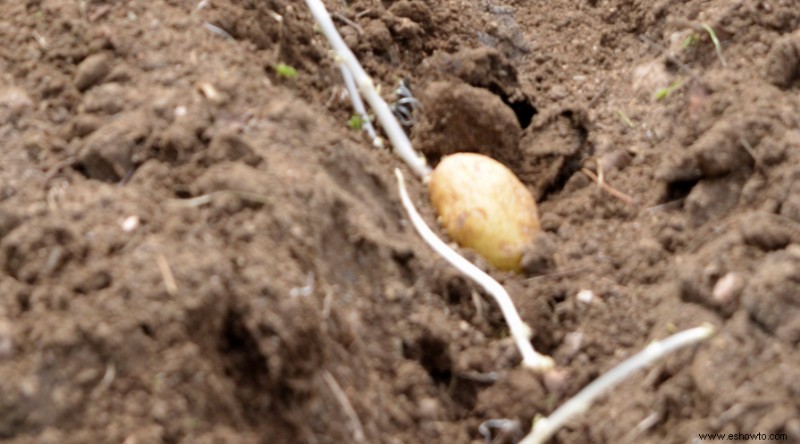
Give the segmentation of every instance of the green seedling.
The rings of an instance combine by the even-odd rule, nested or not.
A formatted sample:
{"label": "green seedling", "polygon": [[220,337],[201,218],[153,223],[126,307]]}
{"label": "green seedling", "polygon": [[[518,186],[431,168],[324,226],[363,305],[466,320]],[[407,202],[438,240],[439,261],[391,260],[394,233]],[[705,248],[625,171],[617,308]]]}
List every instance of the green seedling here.
{"label": "green seedling", "polygon": [[684,79],[678,79],[668,86],[657,91],[655,95],[655,100],[662,100],[666,98],[673,92],[682,86]]}
{"label": "green seedling", "polygon": [[701,25],[704,30],[708,33],[713,43],[718,57],[723,67],[727,65],[724,58],[723,58],[721,46],[720,42],[715,33],[713,29],[709,25],[705,23]]}
{"label": "green seedling", "polygon": [[359,114],[353,114],[349,120],[347,122],[347,126],[351,129],[356,131],[360,131],[363,128],[364,120]]}
{"label": "green seedling", "polygon": [[346,89],[353,105],[355,113],[347,125],[354,129],[352,125],[356,125],[356,115],[360,122],[357,129],[363,128],[367,133],[373,142],[373,146],[377,148],[383,148],[383,141],[377,134],[372,123],[372,119],[367,113],[366,108],[356,85],[352,74],[344,64],[339,63],[340,70],[345,84]]}
{"label": "green seedling", "polygon": [[620,110],[619,109],[618,114],[618,115],[625,125],[632,129],[636,128],[637,125],[628,117],[624,111]]}
{"label": "green seedling", "polygon": [[695,33],[691,33],[684,39],[681,46],[684,50],[695,45],[698,41],[698,37]]}
{"label": "green seedling", "polygon": [[283,63],[279,63],[273,67],[277,75],[280,77],[288,79],[292,79],[296,78],[298,74],[295,68],[289,65]]}

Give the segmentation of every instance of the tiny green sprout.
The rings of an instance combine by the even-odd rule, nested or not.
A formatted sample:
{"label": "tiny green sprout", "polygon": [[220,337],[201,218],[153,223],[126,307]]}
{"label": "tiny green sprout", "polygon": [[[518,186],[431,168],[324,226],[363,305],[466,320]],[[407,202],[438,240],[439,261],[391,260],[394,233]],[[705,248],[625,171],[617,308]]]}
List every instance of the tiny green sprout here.
{"label": "tiny green sprout", "polygon": [[684,79],[678,79],[668,86],[657,91],[655,95],[655,100],[662,100],[666,98],[673,92],[682,86]]}
{"label": "tiny green sprout", "polygon": [[627,115],[624,111],[620,110],[618,110],[618,115],[625,125],[632,129],[637,127],[635,126],[637,126]]}
{"label": "tiny green sprout", "polygon": [[695,45],[698,41],[698,37],[695,33],[691,33],[684,39],[681,46],[684,50]]}
{"label": "tiny green sprout", "polygon": [[675,323],[669,322],[666,327],[666,329],[669,334],[673,334],[677,332],[678,331],[678,327],[674,324]]}
{"label": "tiny green sprout", "polygon": [[360,131],[362,128],[364,123],[364,119],[358,114],[353,114],[349,120],[347,122],[347,126],[351,129],[356,131]]}
{"label": "tiny green sprout", "polygon": [[[553,410],[556,406],[558,401],[558,397],[554,394],[551,394],[545,398],[545,403],[549,411]],[[536,416],[541,417],[541,414]]]}
{"label": "tiny green sprout", "polygon": [[275,71],[279,77],[287,78],[288,79],[292,79],[296,78],[298,74],[296,69],[289,65],[283,63],[279,63],[274,66]]}
{"label": "tiny green sprout", "polygon": [[713,43],[718,57],[723,67],[727,65],[724,58],[723,58],[721,46],[720,42],[715,33],[713,29],[709,25],[705,23],[701,25],[704,30],[708,33]]}

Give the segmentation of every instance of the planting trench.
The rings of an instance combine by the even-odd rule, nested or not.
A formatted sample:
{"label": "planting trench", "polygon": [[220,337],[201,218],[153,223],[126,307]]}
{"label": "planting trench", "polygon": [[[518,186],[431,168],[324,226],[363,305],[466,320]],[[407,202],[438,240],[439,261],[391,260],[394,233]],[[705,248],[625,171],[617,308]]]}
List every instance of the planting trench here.
{"label": "planting trench", "polygon": [[[577,1],[525,2],[480,0],[328,2],[341,33],[390,101],[403,78],[421,103],[409,135],[433,165],[445,154],[468,150],[489,154],[514,170],[538,200],[544,234],[529,252],[524,275],[496,272],[467,250],[461,252],[502,282],[534,331],[533,346],[554,357],[560,372],[544,378],[523,369],[498,309],[489,298],[429,250],[407,223],[391,173],[401,162],[346,126],[352,112],[337,67],[302,1],[94,1],[30,0],[0,4],[0,148],[0,438],[7,442],[126,442],[332,443],[354,441],[351,420],[329,381],[341,387],[361,422],[366,443],[484,443],[479,424],[496,417],[518,420],[521,430],[494,433],[493,443],[510,442],[595,378],[651,341],[708,321],[719,328],[715,337],[638,374],[555,437],[552,442],[690,442],[705,432],[785,434],[787,443],[800,440],[800,12],[793,1]],[[437,226],[424,185],[409,179],[412,197],[430,226]],[[582,170],[602,171],[606,183],[636,200],[632,205],[601,190]],[[289,79],[273,69],[280,62],[296,68],[298,76]],[[721,58],[703,24],[709,25],[721,42]],[[591,289],[591,302],[576,295]]]}

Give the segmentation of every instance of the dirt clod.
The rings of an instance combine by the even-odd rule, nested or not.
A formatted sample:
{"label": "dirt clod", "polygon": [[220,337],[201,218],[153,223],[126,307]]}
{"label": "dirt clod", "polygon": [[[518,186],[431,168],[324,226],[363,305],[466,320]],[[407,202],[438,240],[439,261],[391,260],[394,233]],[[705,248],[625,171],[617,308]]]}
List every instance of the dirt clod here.
{"label": "dirt clod", "polygon": [[434,163],[444,156],[458,152],[475,152],[488,155],[504,163],[513,165],[518,162],[519,156],[518,146],[521,133],[518,121],[512,110],[503,103],[501,99],[487,90],[460,83],[455,83],[440,81],[428,85],[419,97],[423,105],[423,116],[415,129],[414,135],[418,147]]}
{"label": "dirt clod", "polygon": [[105,77],[111,72],[113,65],[113,59],[111,55],[107,53],[98,53],[90,56],[85,59],[78,65],[74,80],[75,87],[80,91],[84,91],[99,83]]}
{"label": "dirt clod", "polygon": [[765,251],[771,251],[781,249],[793,242],[800,243],[800,228],[791,222],[771,214],[760,212],[745,216],[741,219],[740,225],[745,242],[752,245],[756,246]]}
{"label": "dirt clod", "polygon": [[800,299],[797,294],[796,289],[800,283],[800,255],[788,251],[774,253],[768,256],[763,264],[757,269],[743,295],[743,305],[758,323],[770,333],[791,344],[797,344],[800,339]]}
{"label": "dirt clod", "polygon": [[800,32],[797,32],[783,37],[775,42],[767,55],[765,67],[765,76],[768,81],[775,85],[783,88],[787,88],[793,85],[800,77]]}
{"label": "dirt clod", "polygon": [[138,111],[118,115],[114,120],[98,129],[88,136],[79,153],[80,168],[88,178],[109,182],[118,182],[129,175],[136,164],[143,161],[146,149],[145,143],[150,133],[150,123],[146,114]]}

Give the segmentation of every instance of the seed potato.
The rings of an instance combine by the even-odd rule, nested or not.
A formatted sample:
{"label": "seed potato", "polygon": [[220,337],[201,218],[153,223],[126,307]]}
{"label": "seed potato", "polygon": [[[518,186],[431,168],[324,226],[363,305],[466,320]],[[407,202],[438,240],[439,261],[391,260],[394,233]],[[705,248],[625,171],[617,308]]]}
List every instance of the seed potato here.
{"label": "seed potato", "polygon": [[498,269],[519,271],[523,251],[540,230],[536,203],[528,190],[508,168],[490,157],[473,153],[459,153],[443,158],[432,174],[429,183],[429,194],[433,205],[439,217],[439,221],[451,238],[463,247],[473,249]]}

